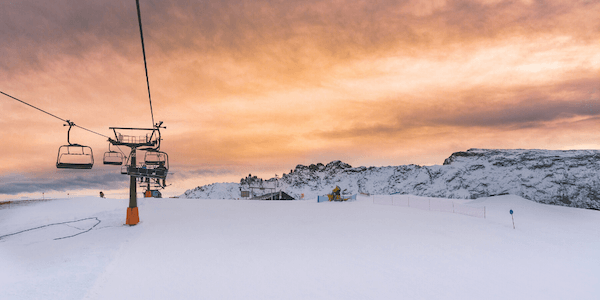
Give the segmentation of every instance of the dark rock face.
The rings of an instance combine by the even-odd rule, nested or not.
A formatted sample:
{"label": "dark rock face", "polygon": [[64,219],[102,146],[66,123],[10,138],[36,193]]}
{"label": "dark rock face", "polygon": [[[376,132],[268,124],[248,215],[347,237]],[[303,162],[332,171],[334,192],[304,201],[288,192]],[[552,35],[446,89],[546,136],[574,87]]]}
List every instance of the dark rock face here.
{"label": "dark rock face", "polygon": [[[397,193],[436,197],[472,199],[496,195],[513,194],[533,201],[550,204],[583,208],[600,209],[600,151],[592,150],[573,150],[565,151],[543,150],[504,150],[471,149],[454,153],[444,161],[443,165],[426,166],[410,165],[383,167],[353,167],[340,161],[334,161],[324,165],[320,163],[307,166],[299,165],[289,174],[284,174],[276,183],[281,189],[297,199],[303,194],[307,198],[328,193],[337,185],[346,193],[391,194]],[[206,186],[197,188],[195,193],[188,191],[188,195],[192,194],[201,196],[208,192]],[[249,176],[241,180],[242,186],[251,182],[262,181],[262,179]],[[275,182],[274,177],[264,182]],[[233,199],[240,195],[231,195]]]}

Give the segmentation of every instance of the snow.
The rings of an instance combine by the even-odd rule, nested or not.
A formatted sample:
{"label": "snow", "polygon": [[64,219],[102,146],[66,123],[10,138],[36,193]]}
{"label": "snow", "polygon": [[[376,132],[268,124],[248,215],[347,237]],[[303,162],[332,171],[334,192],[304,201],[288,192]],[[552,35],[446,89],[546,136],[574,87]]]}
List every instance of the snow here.
{"label": "snow", "polygon": [[462,199],[471,199],[508,194],[517,195],[533,201],[564,206],[600,209],[600,179],[597,174],[600,167],[600,150],[530,150],[470,149],[464,152],[455,152],[440,165],[427,166],[409,165],[378,167],[353,167],[340,161],[333,161],[325,165],[319,163],[308,166],[299,165],[288,174],[262,181],[258,178],[243,178],[239,183],[217,183],[188,190],[180,197],[187,198],[216,198],[231,199],[240,197],[240,190],[248,190],[250,186],[255,186],[259,183],[275,187],[297,199],[303,194],[307,199],[330,193],[336,185],[342,188],[342,194],[407,194],[431,197]]}
{"label": "snow", "polygon": [[[540,204],[513,195],[463,200],[463,205],[487,208],[486,218],[373,203],[373,198],[360,196],[354,202],[278,201],[168,199],[138,199],[141,223],[132,227],[123,225],[128,200],[87,197],[40,202],[0,209],[0,236],[48,224],[94,218],[102,221],[88,232],[69,238],[54,240],[86,230],[98,222],[94,219],[46,227],[0,238],[0,294],[2,299],[501,299],[597,299],[600,292],[600,211]],[[515,230],[509,212],[514,209]]]}

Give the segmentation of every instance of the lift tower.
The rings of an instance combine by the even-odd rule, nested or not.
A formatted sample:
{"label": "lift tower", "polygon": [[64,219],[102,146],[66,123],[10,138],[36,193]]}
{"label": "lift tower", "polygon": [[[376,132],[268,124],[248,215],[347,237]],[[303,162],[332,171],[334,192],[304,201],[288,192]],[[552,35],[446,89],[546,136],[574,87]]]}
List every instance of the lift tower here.
{"label": "lift tower", "polygon": [[[109,138],[108,142],[115,146],[125,146],[130,148],[129,163],[122,168],[122,173],[130,176],[130,198],[126,221],[126,225],[136,225],[139,221],[139,214],[137,204],[137,178],[151,178],[165,182],[168,171],[168,164],[148,165],[145,162],[139,166],[136,158],[137,154],[137,150],[152,151],[159,151],[161,138],[160,132],[160,128],[167,129],[163,126],[161,121],[152,128],[136,128],[110,127],[113,131],[115,135],[115,139]],[[128,131],[149,132],[145,135],[124,135],[119,132],[124,130]]]}

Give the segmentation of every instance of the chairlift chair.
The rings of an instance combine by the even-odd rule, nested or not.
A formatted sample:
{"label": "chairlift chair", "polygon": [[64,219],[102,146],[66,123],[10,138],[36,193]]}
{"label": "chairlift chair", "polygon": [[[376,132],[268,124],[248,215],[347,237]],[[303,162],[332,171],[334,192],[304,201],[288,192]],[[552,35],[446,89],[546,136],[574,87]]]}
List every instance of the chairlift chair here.
{"label": "chairlift chair", "polygon": [[166,168],[168,169],[168,157],[167,153],[161,151],[155,150],[148,150],[145,154],[144,158],[144,162],[146,165],[153,166],[158,166],[162,165]]}
{"label": "chairlift chair", "polygon": [[148,150],[144,157],[144,165],[149,171],[150,175],[149,177],[155,178],[166,179],[169,167],[168,154],[164,152],[157,150]]}
{"label": "chairlift chair", "polygon": [[56,163],[56,167],[62,169],[92,169],[94,161],[93,156],[93,151],[89,146],[85,146],[77,144],[66,145],[60,146]]}
{"label": "chairlift chair", "polygon": [[124,157],[124,155],[120,152],[110,150],[110,142],[109,145],[109,151],[104,153],[103,162],[106,165],[123,165]]}
{"label": "chairlift chair", "polygon": [[70,142],[70,130],[76,124],[67,120],[69,126],[68,135],[68,145],[60,146],[58,151],[57,158],[56,167],[62,169],[92,169],[94,161],[92,148],[91,147],[78,144],[74,144]]}
{"label": "chairlift chair", "polygon": [[121,153],[114,151],[104,152],[103,163],[106,165],[122,165],[123,163],[123,156]]}

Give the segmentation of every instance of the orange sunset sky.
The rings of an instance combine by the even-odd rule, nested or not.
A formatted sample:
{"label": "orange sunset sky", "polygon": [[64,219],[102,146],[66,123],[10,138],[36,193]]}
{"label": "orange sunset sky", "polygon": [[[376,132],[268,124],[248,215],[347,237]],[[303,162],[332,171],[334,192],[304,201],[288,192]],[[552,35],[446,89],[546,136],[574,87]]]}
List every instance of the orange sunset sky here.
{"label": "orange sunset sky", "polygon": [[[192,1],[140,0],[154,117],[166,125],[162,150],[169,152],[172,175],[165,195],[178,195],[190,188],[218,181],[236,181],[250,173],[268,178],[285,173],[299,164],[324,163],[339,159],[354,166],[379,166],[409,164],[438,165],[453,152],[477,148],[600,149],[600,0],[553,1],[454,0],[414,1]],[[109,126],[151,127],[151,121],[135,0],[77,1],[4,0],[0,2],[0,90],[83,127],[110,136]],[[91,171],[55,170],[58,147],[66,143],[67,128],[58,120],[0,94],[0,196],[13,197],[20,194],[65,193],[85,189],[121,190],[127,187],[128,180],[118,169],[101,166],[101,155],[109,149],[105,138],[73,128],[72,140],[93,147],[97,163]]]}

